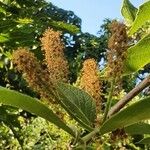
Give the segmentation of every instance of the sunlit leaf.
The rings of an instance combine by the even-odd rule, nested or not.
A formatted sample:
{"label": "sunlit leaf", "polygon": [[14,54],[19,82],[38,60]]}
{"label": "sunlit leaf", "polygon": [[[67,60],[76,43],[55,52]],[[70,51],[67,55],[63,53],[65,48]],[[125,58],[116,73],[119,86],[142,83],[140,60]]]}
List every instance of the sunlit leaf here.
{"label": "sunlit leaf", "polygon": [[128,25],[131,25],[135,19],[136,14],[138,10],[137,8],[133,6],[129,0],[125,0],[123,1],[123,5],[121,11],[121,12],[126,21]]}
{"label": "sunlit leaf", "polygon": [[150,21],[150,14],[149,16],[150,12],[150,1],[148,1],[146,2],[140,6],[136,16],[135,21],[134,21],[132,26],[130,30],[129,31],[129,35],[132,35],[133,34],[140,28],[148,21]]}
{"label": "sunlit leaf", "polygon": [[2,7],[0,7],[0,13],[6,14],[6,10]]}
{"label": "sunlit leaf", "polygon": [[101,134],[104,134],[108,132],[113,131],[119,128],[123,128],[136,123],[141,122],[139,121],[150,119],[150,97],[148,97],[146,98],[141,100],[129,106],[123,110],[119,112],[106,121],[103,125],[100,130]]}
{"label": "sunlit leaf", "polygon": [[147,35],[142,39],[135,45],[129,48],[127,52],[127,57],[124,64],[124,72],[125,74],[129,74],[137,71],[143,68],[146,64],[150,63],[150,35]]}
{"label": "sunlit leaf", "polygon": [[3,43],[9,41],[9,34],[0,33],[0,43]]}
{"label": "sunlit leaf", "polygon": [[18,18],[20,19],[16,20],[17,23],[22,24],[30,24],[34,21],[32,19],[28,18]]}

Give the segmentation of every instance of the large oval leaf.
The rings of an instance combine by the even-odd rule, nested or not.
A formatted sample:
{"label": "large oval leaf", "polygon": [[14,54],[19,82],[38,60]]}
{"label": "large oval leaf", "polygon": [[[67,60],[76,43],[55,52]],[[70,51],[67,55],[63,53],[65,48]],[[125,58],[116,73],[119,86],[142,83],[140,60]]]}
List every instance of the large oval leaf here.
{"label": "large oval leaf", "polygon": [[150,134],[150,124],[144,123],[138,123],[125,127],[125,131],[126,133],[134,135],[135,134]]}
{"label": "large oval leaf", "polygon": [[130,47],[127,52],[127,57],[124,64],[124,72],[125,74],[129,74],[135,72],[139,70],[147,64],[150,63],[150,34],[148,35],[147,35],[142,39],[134,46]]}
{"label": "large oval leaf", "polygon": [[129,31],[129,35],[132,35],[134,33],[140,28],[148,21],[150,21],[150,1],[145,2],[143,5],[140,6],[138,11],[134,22],[130,30]]}
{"label": "large oval leaf", "polygon": [[60,119],[59,119],[57,115],[53,113],[50,109],[39,101],[38,100],[26,95],[19,93],[15,91],[6,89],[7,88],[0,87],[0,103],[7,105],[8,105],[22,109],[34,114],[43,118],[53,123],[57,126],[61,128],[73,136],[74,136],[74,133],[71,128],[70,128]]}
{"label": "large oval leaf", "polygon": [[148,97],[144,99],[137,102],[121,111],[116,114],[106,121],[103,125],[100,130],[101,134],[105,134],[106,133],[117,129],[118,128],[122,128],[133,124],[139,122],[143,120],[150,119],[150,97]]}
{"label": "large oval leaf", "polygon": [[133,6],[129,0],[124,0],[123,3],[123,5],[121,9],[121,12],[126,21],[128,25],[130,25],[134,22],[136,14],[138,10],[137,8]]}
{"label": "large oval leaf", "polygon": [[[83,123],[90,127],[92,127],[94,122],[96,118],[96,108],[95,103],[92,97],[87,93],[80,89],[67,84],[61,83],[59,83],[57,89],[60,94],[61,98],[61,100],[66,107],[70,109],[66,110],[68,111],[76,117],[74,119],[78,118]],[[78,121],[77,119],[76,121]]]}

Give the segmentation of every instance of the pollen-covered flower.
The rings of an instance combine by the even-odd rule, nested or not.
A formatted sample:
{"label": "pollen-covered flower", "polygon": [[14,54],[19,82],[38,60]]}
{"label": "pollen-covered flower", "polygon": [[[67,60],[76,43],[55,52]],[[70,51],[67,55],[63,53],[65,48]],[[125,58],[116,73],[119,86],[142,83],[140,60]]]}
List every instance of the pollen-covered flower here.
{"label": "pollen-covered flower", "polygon": [[43,97],[45,98],[49,97],[47,93],[48,93],[47,90],[49,90],[49,94],[52,88],[53,88],[53,84],[50,79],[47,71],[43,69],[42,68],[36,57],[35,58],[34,54],[29,51],[29,49],[25,48],[19,48],[13,52],[12,57],[12,61],[15,66],[17,70],[23,74],[23,76],[31,88],[37,92]]}
{"label": "pollen-covered flower", "polygon": [[43,50],[45,57],[45,63],[46,63],[50,74],[50,78],[54,80],[55,81],[62,81],[67,82],[68,80],[69,70],[69,66],[64,54],[64,45],[61,40],[61,33],[52,29],[47,29],[43,35],[42,39],[41,37],[42,49]]}
{"label": "pollen-covered flower", "polygon": [[79,83],[80,88],[84,90],[92,96],[95,100],[97,108],[98,113],[99,112],[101,108],[101,85],[98,75],[98,69],[97,62],[93,59],[88,59],[84,61],[82,70],[81,71],[80,84]]}
{"label": "pollen-covered flower", "polygon": [[122,81],[121,77],[122,77],[124,61],[126,57],[127,49],[128,38],[127,35],[126,30],[126,26],[122,23],[116,22],[118,21],[113,21],[110,26],[111,36],[108,41],[108,48],[109,48],[107,52],[107,67],[108,71],[107,74],[109,78],[111,78],[115,79],[115,84],[116,84],[114,92],[114,94],[118,94],[120,90],[121,92],[122,86]]}
{"label": "pollen-covered flower", "polygon": [[123,71],[123,62],[126,57],[127,43],[128,38],[127,35],[126,30],[126,26],[122,23],[116,22],[118,21],[113,21],[110,26],[111,36],[109,39],[108,44],[109,51],[108,49],[107,53],[107,57],[108,65],[107,65],[109,72],[108,70],[108,75],[109,77],[120,78],[121,75]]}

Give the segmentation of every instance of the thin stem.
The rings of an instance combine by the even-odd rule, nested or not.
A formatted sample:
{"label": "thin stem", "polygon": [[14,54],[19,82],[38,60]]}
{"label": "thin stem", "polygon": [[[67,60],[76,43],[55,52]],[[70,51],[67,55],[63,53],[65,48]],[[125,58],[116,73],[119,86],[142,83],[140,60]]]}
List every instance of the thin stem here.
{"label": "thin stem", "polygon": [[81,140],[85,142],[85,143],[89,141],[91,139],[92,139],[93,136],[100,132],[100,129],[99,128],[95,128],[94,130],[82,138]]}
{"label": "thin stem", "polygon": [[109,95],[107,101],[105,110],[104,115],[103,122],[105,122],[107,118],[107,116],[111,106],[113,93],[114,89],[114,85],[115,81],[114,78],[111,82],[110,90]]}

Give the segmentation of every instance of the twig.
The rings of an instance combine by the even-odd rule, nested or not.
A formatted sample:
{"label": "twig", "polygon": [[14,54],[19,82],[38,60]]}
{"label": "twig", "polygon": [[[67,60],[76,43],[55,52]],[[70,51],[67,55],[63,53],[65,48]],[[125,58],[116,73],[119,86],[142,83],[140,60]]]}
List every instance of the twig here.
{"label": "twig", "polygon": [[103,122],[105,122],[107,118],[108,114],[109,111],[111,106],[113,93],[114,88],[114,84],[115,80],[112,80],[111,83],[111,85],[108,98],[107,101],[105,110],[104,115]]}
{"label": "twig", "polygon": [[133,89],[126,95],[118,102],[111,108],[108,114],[108,117],[112,116],[114,114],[120,110],[122,108],[137,95],[144,89],[150,85],[150,76],[147,77]]}

